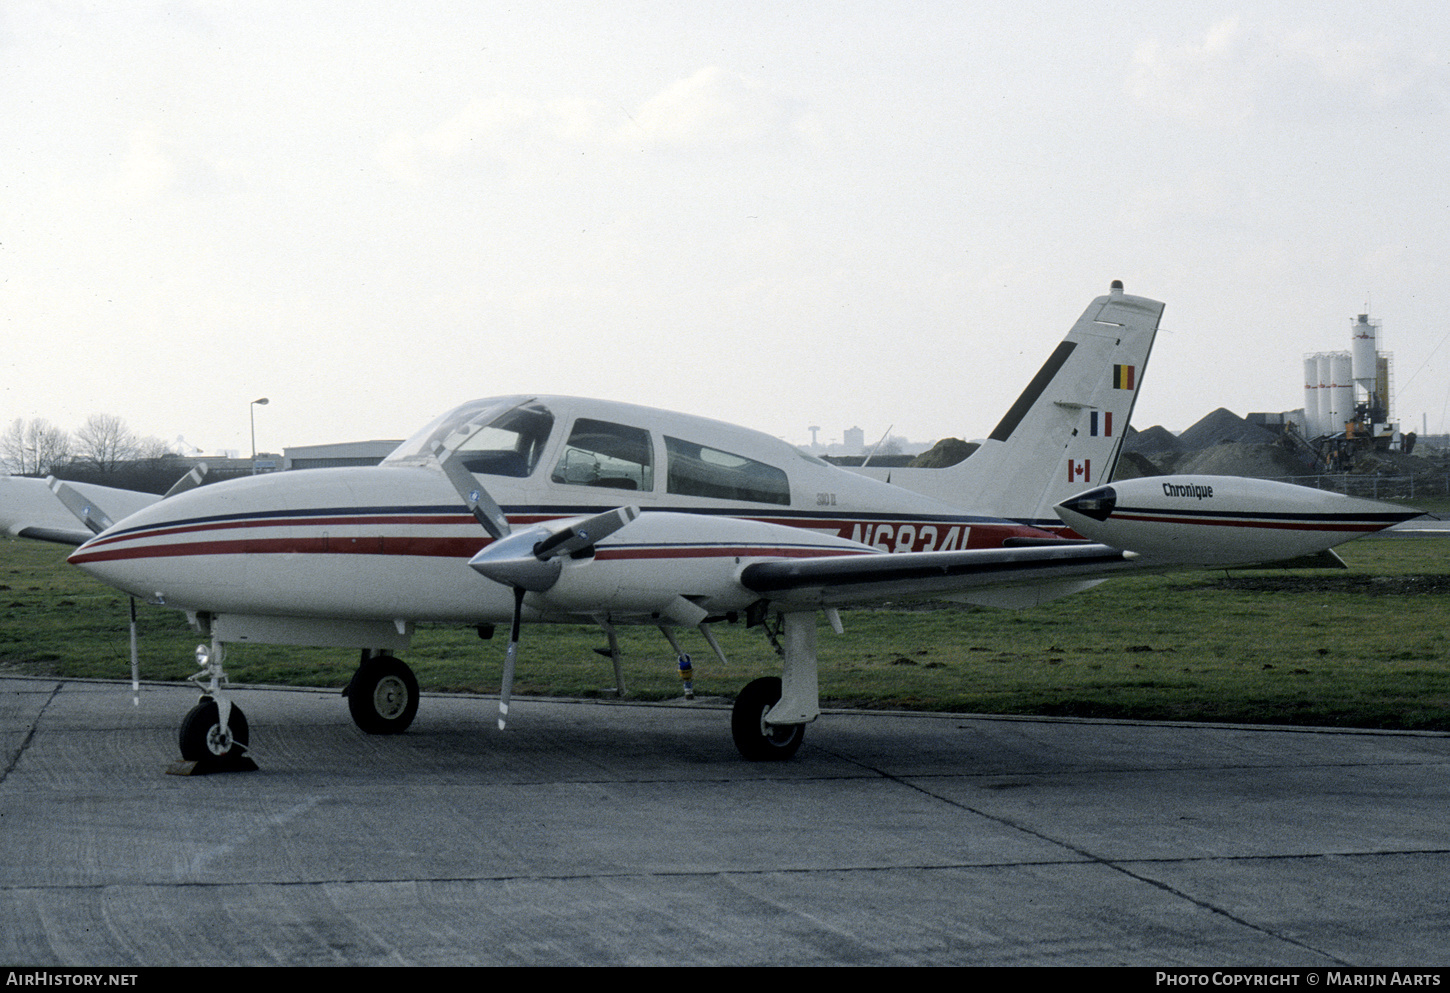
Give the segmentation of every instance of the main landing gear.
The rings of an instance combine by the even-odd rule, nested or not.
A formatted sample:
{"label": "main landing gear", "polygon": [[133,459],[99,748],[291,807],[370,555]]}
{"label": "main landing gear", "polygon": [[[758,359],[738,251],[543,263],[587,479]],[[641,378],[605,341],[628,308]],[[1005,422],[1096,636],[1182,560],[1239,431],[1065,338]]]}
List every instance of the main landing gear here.
{"label": "main landing gear", "polygon": [[[793,611],[778,614],[774,625],[763,619],[766,636],[783,660],[783,678],[765,677],[750,681],[736,698],[731,717],[732,737],[742,757],[750,761],[783,761],[793,757],[803,742],[805,726],[819,715],[818,673],[815,614],[811,612]],[[838,618],[832,618],[833,628],[839,624]]]}
{"label": "main landing gear", "polygon": [[771,725],[764,718],[780,700],[783,682],[778,677],[763,677],[748,683],[737,697],[732,709],[731,728],[733,739],[742,757],[750,761],[783,761],[792,757],[803,742],[805,726],[801,724]]}
{"label": "main landing gear", "polygon": [[358,667],[344,693],[348,700],[349,710],[354,721],[360,729],[369,734],[394,734],[404,732],[415,718],[419,703],[419,687],[411,668],[391,654],[364,649]]}

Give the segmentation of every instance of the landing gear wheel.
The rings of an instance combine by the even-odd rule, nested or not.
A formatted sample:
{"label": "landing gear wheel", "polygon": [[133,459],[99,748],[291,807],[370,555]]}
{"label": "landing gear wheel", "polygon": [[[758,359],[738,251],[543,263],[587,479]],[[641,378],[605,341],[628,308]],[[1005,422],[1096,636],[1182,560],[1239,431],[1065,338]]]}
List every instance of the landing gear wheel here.
{"label": "landing gear wheel", "polygon": [[733,739],[742,756],[749,761],[783,761],[792,757],[803,742],[805,726],[801,724],[787,725],[770,725],[765,722],[764,715],[781,699],[782,680],[773,676],[753,680],[737,696],[732,710],[731,723]]}
{"label": "landing gear wheel", "polygon": [[410,668],[400,660],[390,655],[370,657],[361,663],[350,684],[347,693],[350,713],[357,726],[368,734],[394,734],[404,732],[416,717],[419,701],[419,689],[417,681]]}
{"label": "landing gear wheel", "polygon": [[232,705],[226,728],[220,724],[218,704],[213,700],[203,700],[186,715],[179,732],[179,746],[183,760],[195,762],[220,759],[236,759],[245,754],[249,738],[249,728],[247,720],[239,707]]}

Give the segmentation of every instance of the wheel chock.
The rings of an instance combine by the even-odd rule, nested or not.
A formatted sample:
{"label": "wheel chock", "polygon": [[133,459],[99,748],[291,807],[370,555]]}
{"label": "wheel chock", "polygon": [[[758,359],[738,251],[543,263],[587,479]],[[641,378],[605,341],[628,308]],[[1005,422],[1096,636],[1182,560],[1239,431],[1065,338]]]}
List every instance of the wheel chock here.
{"label": "wheel chock", "polygon": [[209,757],[199,760],[178,760],[165,769],[166,775],[193,776],[227,773],[259,771],[259,767],[250,756],[245,754],[233,757]]}

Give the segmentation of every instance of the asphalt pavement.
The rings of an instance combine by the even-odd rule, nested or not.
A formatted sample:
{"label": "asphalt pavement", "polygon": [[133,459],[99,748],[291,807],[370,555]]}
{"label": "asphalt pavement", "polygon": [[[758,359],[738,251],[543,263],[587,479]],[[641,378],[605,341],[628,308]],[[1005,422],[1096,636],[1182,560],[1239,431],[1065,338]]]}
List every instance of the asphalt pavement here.
{"label": "asphalt pavement", "polygon": [[1450,960],[1450,735],[829,711],[808,730],[803,750],[788,764],[749,764],[737,758],[723,701],[660,705],[515,699],[507,732],[495,729],[496,702],[486,697],[427,695],[408,735],[370,738],[354,728],[336,692],[241,687],[234,696],[250,718],[257,772],[184,777],[164,772],[177,756],[176,729],[196,695],[189,687],[147,686],[136,708],[127,683],[0,677],[0,962],[15,965],[866,965],[1429,966]]}

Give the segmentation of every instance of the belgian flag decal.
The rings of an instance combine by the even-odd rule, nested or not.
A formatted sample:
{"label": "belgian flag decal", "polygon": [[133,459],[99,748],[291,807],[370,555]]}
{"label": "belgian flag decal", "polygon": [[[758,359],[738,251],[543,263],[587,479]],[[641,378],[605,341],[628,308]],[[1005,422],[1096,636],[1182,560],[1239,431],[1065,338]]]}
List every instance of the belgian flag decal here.
{"label": "belgian flag decal", "polygon": [[1113,385],[1115,389],[1133,390],[1135,386],[1135,367],[1131,365],[1113,365]]}

